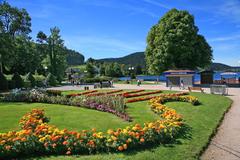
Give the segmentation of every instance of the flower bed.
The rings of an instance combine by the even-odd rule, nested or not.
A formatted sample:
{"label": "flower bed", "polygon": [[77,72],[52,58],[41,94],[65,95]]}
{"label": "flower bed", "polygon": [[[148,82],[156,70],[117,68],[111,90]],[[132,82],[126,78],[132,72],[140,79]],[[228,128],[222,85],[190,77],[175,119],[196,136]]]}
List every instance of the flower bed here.
{"label": "flower bed", "polygon": [[145,91],[146,90],[141,89],[143,90],[138,90],[130,91],[118,94],[117,95],[125,97],[128,95],[133,93],[137,93]]}
{"label": "flower bed", "polygon": [[26,115],[21,119],[20,123],[22,130],[16,132],[14,131],[0,134],[0,158],[15,158],[21,156],[32,154],[40,154],[44,155],[55,154],[55,155],[64,154],[68,155],[75,154],[92,154],[102,152],[121,152],[144,146],[151,144],[155,144],[168,143],[178,135],[181,130],[183,124],[181,115],[180,115],[173,109],[169,108],[162,104],[163,103],[169,101],[188,101],[192,103],[196,98],[188,96],[182,96],[179,98],[175,98],[178,96],[166,96],[162,97],[158,97],[150,100],[151,109],[161,117],[161,119],[150,123],[145,123],[142,127],[139,123],[132,126],[128,126],[123,129],[120,128],[115,130],[109,129],[106,133],[98,132],[94,129],[90,130],[84,130],[80,132],[69,131],[65,129],[61,130],[54,126],[48,124],[48,118],[44,116],[44,111],[36,109]]}
{"label": "flower bed", "polygon": [[127,94],[123,97],[127,98],[136,97],[148,95],[155,94],[163,92],[159,90],[156,91],[146,92],[145,93],[133,94]]}
{"label": "flower bed", "polygon": [[27,91],[19,91],[15,93],[11,93],[3,98],[3,101],[12,102],[36,102],[40,103],[57,104],[67,105],[72,106],[83,107],[100,111],[107,112],[111,113],[127,121],[131,121],[131,118],[125,113],[125,109],[126,105],[125,106],[124,98],[121,96],[108,96],[104,95],[94,96],[74,96],[69,98],[65,96],[49,96],[43,92],[38,90],[33,89],[35,90]]}
{"label": "flower bed", "polygon": [[80,93],[75,93],[67,95],[68,98],[73,97],[84,95],[90,94],[91,93],[98,92],[98,90],[90,90],[92,91],[87,91]]}
{"label": "flower bed", "polygon": [[124,90],[114,90],[112,91],[104,92],[92,94],[88,94],[87,96],[96,96],[107,95],[115,93],[121,92]]}
{"label": "flower bed", "polygon": [[186,95],[189,93],[187,92],[180,92],[180,93],[166,94],[161,94],[157,96],[153,96],[143,97],[137,98],[127,99],[125,103],[131,103],[136,102],[149,100],[156,97],[163,96],[177,96]]}

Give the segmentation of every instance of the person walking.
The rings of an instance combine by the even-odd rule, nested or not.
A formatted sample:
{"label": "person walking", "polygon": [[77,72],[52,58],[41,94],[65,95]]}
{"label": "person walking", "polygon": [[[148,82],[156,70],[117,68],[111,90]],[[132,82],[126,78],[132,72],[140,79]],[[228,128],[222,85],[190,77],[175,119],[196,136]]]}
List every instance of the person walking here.
{"label": "person walking", "polygon": [[138,78],[137,82],[137,86],[140,86],[141,82]]}
{"label": "person walking", "polygon": [[180,85],[180,89],[184,90],[185,88],[183,80],[181,80]]}

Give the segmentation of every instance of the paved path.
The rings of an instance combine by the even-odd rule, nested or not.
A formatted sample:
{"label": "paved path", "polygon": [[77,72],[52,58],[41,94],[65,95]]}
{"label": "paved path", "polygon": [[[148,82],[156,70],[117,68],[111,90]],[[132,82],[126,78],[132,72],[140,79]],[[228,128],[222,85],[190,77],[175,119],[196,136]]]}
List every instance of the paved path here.
{"label": "paved path", "polygon": [[[210,144],[207,149],[204,153],[201,158],[203,160],[240,160],[240,88],[230,88],[229,91],[229,96],[227,96],[233,100],[233,102],[232,106],[227,114],[226,114],[222,123],[218,130],[217,134],[212,139]],[[166,87],[162,84],[156,85],[141,85],[141,86],[126,84],[115,84],[113,89],[139,89],[160,90],[168,90],[170,89]],[[67,90],[79,90],[84,88],[82,87],[65,86],[61,87],[56,87],[52,89]],[[209,89],[205,87],[204,91],[209,94]],[[180,89],[178,88],[172,88],[172,90],[180,91]],[[90,89],[93,89],[93,86],[90,86]]]}
{"label": "paved path", "polygon": [[225,116],[223,121],[217,133],[213,138],[209,146],[201,158],[203,160],[240,160],[240,89],[234,89],[234,88],[229,90],[229,94],[233,96],[229,96],[233,101],[232,107],[229,111]]}

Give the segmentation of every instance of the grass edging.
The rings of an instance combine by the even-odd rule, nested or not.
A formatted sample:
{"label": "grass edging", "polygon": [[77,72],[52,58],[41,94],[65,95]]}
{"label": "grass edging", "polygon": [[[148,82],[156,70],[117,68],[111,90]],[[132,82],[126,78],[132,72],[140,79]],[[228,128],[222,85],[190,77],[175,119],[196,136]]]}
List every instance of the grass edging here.
{"label": "grass edging", "polygon": [[204,146],[203,146],[201,150],[197,156],[198,159],[200,159],[200,158],[206,150],[210,144],[212,139],[217,133],[219,129],[219,128],[221,125],[223,121],[226,114],[228,113],[232,106],[233,102],[233,100],[228,97],[227,98],[231,100],[231,102],[229,106],[222,115],[219,121],[217,126],[213,130],[212,134],[210,135],[208,139],[208,143]]}

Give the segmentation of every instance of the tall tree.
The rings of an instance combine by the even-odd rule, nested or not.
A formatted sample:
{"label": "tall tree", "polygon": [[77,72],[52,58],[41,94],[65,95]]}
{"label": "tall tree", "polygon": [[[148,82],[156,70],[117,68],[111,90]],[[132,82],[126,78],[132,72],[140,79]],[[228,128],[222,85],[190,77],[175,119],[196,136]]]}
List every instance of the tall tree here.
{"label": "tall tree", "polygon": [[31,19],[29,15],[25,9],[19,9],[15,7],[13,7],[8,3],[4,0],[0,5],[0,72],[4,71],[3,70],[4,65],[8,65],[8,63],[12,59],[8,58],[14,56],[15,46],[14,42],[16,37],[21,36],[27,37],[27,36],[31,31]]}
{"label": "tall tree", "polygon": [[186,68],[191,69],[195,69],[198,67],[204,67],[210,64],[212,59],[212,52],[211,48],[203,36],[198,34],[198,28],[194,22],[194,17],[186,11],[180,11],[176,9],[172,9],[162,17],[158,23],[152,27],[147,37],[147,45],[145,53],[147,68],[150,74],[158,74],[168,69],[175,68],[179,68],[184,69]]}
{"label": "tall tree", "polygon": [[50,72],[55,76],[56,76],[58,81],[61,81],[62,79],[67,65],[66,60],[66,49],[65,49],[63,40],[61,38],[60,33],[60,29],[56,27],[54,27],[50,29],[50,31],[51,33],[47,40],[48,46],[48,50],[49,64],[50,62],[49,68]]}

